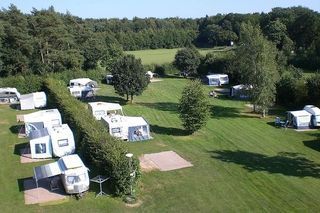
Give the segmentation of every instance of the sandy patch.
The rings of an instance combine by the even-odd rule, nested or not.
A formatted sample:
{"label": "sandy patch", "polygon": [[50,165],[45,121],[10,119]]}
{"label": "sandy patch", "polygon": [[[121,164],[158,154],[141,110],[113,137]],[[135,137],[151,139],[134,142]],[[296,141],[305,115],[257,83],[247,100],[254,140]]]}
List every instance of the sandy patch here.
{"label": "sandy patch", "polygon": [[141,206],[143,202],[141,201],[143,200],[138,200],[136,203],[132,204],[125,203],[127,204],[124,204],[128,207],[134,208],[137,207]]}
{"label": "sandy patch", "polygon": [[184,168],[193,166],[192,164],[181,157],[176,153],[172,151],[166,151],[164,152],[148,154],[145,154],[139,158],[142,171],[153,171],[151,170],[169,171]]}
{"label": "sandy patch", "polygon": [[0,120],[0,125],[9,124],[8,120]]}
{"label": "sandy patch", "polygon": [[150,82],[152,83],[156,82],[160,82],[164,80],[161,79],[151,79]]}
{"label": "sandy patch", "polygon": [[35,181],[31,178],[30,179],[26,179],[23,183],[24,191],[25,204],[37,204],[41,203],[52,202],[62,200],[67,198],[67,197],[62,187],[62,185],[61,184],[57,190],[51,191],[49,183],[49,180],[39,181],[39,185],[37,189]]}

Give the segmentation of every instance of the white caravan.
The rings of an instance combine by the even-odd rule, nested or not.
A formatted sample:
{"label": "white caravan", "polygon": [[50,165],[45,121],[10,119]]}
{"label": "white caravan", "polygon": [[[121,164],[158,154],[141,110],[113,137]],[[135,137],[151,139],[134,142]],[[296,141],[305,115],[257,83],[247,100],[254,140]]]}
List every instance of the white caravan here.
{"label": "white caravan", "polygon": [[67,124],[61,124],[63,125],[44,128],[31,131],[29,135],[31,155],[31,158],[51,158],[52,156],[56,157],[60,157],[72,154],[75,152],[75,143],[73,134],[71,130]]}
{"label": "white caravan", "polygon": [[20,109],[23,110],[28,110],[38,108],[46,107],[47,103],[47,98],[45,93],[43,92],[36,92],[34,93],[33,93],[21,95],[20,100]]}
{"label": "white caravan", "polygon": [[123,115],[122,107],[121,105],[116,103],[98,102],[90,102],[89,105],[89,109],[92,113],[96,120],[101,120],[101,117],[105,115],[112,114],[116,114]]}
{"label": "white caravan", "polygon": [[311,113],[311,126],[314,127],[319,127],[320,125],[320,109],[317,107],[313,105],[306,105],[303,109],[310,113]]}
{"label": "white caravan", "polygon": [[51,109],[47,110],[42,110],[35,112],[27,114],[21,116],[25,124],[25,130],[26,136],[30,136],[29,135],[30,132],[37,129],[41,129],[46,127],[57,126],[61,125],[62,123],[61,115],[57,109]]}
{"label": "white caravan", "polygon": [[206,81],[208,85],[215,86],[219,86],[227,84],[229,84],[229,79],[227,74],[211,74],[206,76]]}
{"label": "white caravan", "polygon": [[89,169],[85,166],[80,158],[77,154],[73,154],[75,155],[70,155],[62,157],[57,161],[53,163],[48,164],[36,167],[33,169],[34,173],[34,178],[38,188],[38,181],[47,178],[57,176],[59,175],[64,187],[67,194],[79,194],[84,192],[89,189],[89,178],[88,171]]}
{"label": "white caravan", "polygon": [[68,88],[72,96],[79,98],[88,98],[93,97],[95,92],[94,87],[95,89],[98,85],[97,82],[94,81],[89,78],[76,78],[78,79],[73,79],[69,81],[69,86]]}
{"label": "white caravan", "polygon": [[106,115],[101,117],[101,121],[106,125],[110,135],[111,135],[115,137],[130,141],[139,141],[151,139],[150,133],[150,129],[149,125],[143,117],[135,117],[116,115]]}
{"label": "white caravan", "polygon": [[19,92],[18,92],[16,88],[12,88],[8,87],[6,88],[0,88],[0,103],[16,103],[20,100],[20,96],[21,96]]}

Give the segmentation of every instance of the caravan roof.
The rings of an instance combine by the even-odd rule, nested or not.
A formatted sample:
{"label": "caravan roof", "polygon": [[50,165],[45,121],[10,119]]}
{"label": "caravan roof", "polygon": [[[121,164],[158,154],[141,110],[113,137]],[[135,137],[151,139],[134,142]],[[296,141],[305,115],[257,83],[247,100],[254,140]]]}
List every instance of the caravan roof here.
{"label": "caravan roof", "polygon": [[122,110],[122,106],[121,105],[116,103],[100,102],[91,102],[89,103],[88,103],[92,109],[93,111],[98,110],[104,110],[108,111],[115,110]]}
{"label": "caravan roof", "polygon": [[314,115],[320,115],[320,109],[317,107],[313,105],[307,105],[304,107],[304,111],[305,110]]}
{"label": "caravan roof", "polygon": [[226,74],[212,74],[205,76],[210,79],[211,78],[217,78],[224,77],[228,77],[228,75]]}
{"label": "caravan roof", "polygon": [[35,112],[24,115],[23,114],[23,119],[25,123],[38,122],[51,121],[53,117],[54,118],[60,121],[61,124],[61,116],[59,111],[57,110],[59,109],[50,109],[48,110],[42,110]]}
{"label": "caravan roof", "polygon": [[0,94],[7,93],[12,93],[16,94],[16,95],[20,100],[20,96],[21,96],[19,92],[18,92],[16,88],[7,87],[5,88],[0,88]]}
{"label": "caravan roof", "polygon": [[61,158],[58,160],[62,162],[67,170],[69,169],[73,169],[81,167],[85,167],[85,166],[80,158],[77,154],[73,154],[75,155],[68,155]]}
{"label": "caravan roof", "polygon": [[76,83],[81,85],[84,86],[88,83],[92,81],[90,78],[78,78],[76,79],[71,79],[70,81],[70,85],[72,83]]}
{"label": "caravan roof", "polygon": [[289,111],[289,114],[290,112],[293,116],[297,117],[304,116],[311,116],[311,114],[305,110],[300,110],[296,111]]}
{"label": "caravan roof", "polygon": [[132,117],[126,116],[124,121],[127,125],[128,126],[132,127],[133,126],[143,126],[148,124],[144,118],[142,117]]}

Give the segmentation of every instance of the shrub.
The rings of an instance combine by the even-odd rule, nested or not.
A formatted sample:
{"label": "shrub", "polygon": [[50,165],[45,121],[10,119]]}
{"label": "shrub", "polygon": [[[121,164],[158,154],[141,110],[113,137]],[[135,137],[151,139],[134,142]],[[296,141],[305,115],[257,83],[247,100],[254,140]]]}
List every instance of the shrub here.
{"label": "shrub", "polygon": [[12,87],[17,88],[18,91],[22,94],[30,93],[40,91],[42,87],[43,83],[43,79],[41,76],[33,75],[24,76],[20,75],[16,75],[18,76],[12,76],[5,78],[1,78],[0,81],[0,87]]}
{"label": "shrub", "polygon": [[[124,143],[110,136],[107,132],[103,124],[95,120],[84,104],[70,95],[65,86],[64,82],[51,78],[45,79],[45,86],[49,95],[55,102],[60,111],[63,115],[64,121],[68,123],[73,130],[75,134],[76,147],[80,155],[93,166],[93,169],[103,175],[110,176],[114,187],[115,194],[119,195],[128,194],[130,191],[130,175],[128,159],[125,155],[128,149]],[[133,184],[134,186],[140,174],[138,161],[135,157],[132,162],[132,168],[135,169],[138,175],[134,180]]]}

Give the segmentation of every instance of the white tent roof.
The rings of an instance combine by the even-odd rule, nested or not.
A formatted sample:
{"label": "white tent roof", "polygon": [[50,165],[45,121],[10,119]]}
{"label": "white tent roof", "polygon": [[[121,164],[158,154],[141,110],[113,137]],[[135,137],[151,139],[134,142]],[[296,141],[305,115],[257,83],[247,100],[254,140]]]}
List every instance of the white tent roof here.
{"label": "white tent roof", "polygon": [[42,110],[35,112],[24,115],[23,114],[23,119],[25,123],[38,122],[50,121],[53,118],[59,119],[61,123],[61,116],[59,111],[57,110],[59,109],[50,109],[48,110]]}
{"label": "white tent roof", "polygon": [[122,106],[121,105],[116,103],[100,102],[91,102],[87,104],[91,105],[90,106],[92,110],[92,111],[101,110],[111,111],[112,110],[122,110]]}
{"label": "white tent roof", "polygon": [[312,114],[315,115],[320,115],[320,109],[317,107],[313,105],[307,105],[303,108]]}
{"label": "white tent roof", "polygon": [[132,126],[141,126],[148,125],[148,124],[144,118],[142,117],[133,117],[125,116],[124,121],[127,125],[127,126],[131,127]]}
{"label": "white tent roof", "polygon": [[289,111],[289,113],[296,117],[305,116],[311,116],[311,114],[305,110],[300,110],[296,111]]}
{"label": "white tent roof", "polygon": [[81,85],[84,86],[89,83],[93,81],[94,80],[92,80],[89,78],[78,78],[76,79],[71,79],[70,81],[70,85],[72,83],[76,83]]}
{"label": "white tent roof", "polygon": [[212,74],[205,76],[209,79],[211,79],[214,78],[212,79],[223,77],[228,77],[228,75],[226,74]]}

